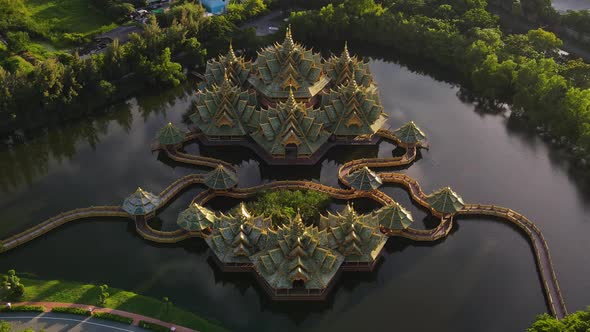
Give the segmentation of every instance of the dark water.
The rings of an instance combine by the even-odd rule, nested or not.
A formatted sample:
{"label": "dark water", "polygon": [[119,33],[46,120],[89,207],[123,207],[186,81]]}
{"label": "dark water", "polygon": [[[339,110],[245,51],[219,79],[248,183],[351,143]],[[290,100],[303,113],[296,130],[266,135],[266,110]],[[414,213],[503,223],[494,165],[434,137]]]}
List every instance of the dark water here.
{"label": "dark water", "polygon": [[[36,274],[41,278],[99,282],[157,297],[168,296],[175,304],[222,323],[233,330],[252,331],[355,331],[361,330],[438,331],[524,331],[536,315],[547,310],[531,249],[525,237],[510,226],[495,219],[460,219],[453,233],[444,241],[427,245],[391,238],[382,261],[374,273],[345,273],[328,302],[303,304],[269,302],[249,274],[222,274],[208,260],[204,241],[196,239],[169,246],[155,245],[139,238],[127,221],[83,221],[66,226],[0,257],[0,270],[11,268]],[[587,239],[590,229],[588,182],[571,170],[571,166],[541,140],[508,120],[506,116],[482,113],[458,97],[458,88],[391,63],[372,61],[372,68],[381,89],[382,98],[392,128],[412,119],[430,136],[431,149],[422,153],[421,159],[404,172],[418,179],[426,192],[450,184],[466,201],[503,205],[521,212],[538,224],[547,239],[568,308],[571,312],[590,304],[590,243]],[[181,175],[204,170],[180,166],[150,152],[149,144],[158,128],[168,121],[180,123],[192,99],[180,90],[134,100],[109,115],[43,134],[39,138],[0,153],[0,234],[4,236],[25,228],[64,210],[97,204],[117,204],[138,186],[157,193]],[[242,149],[215,149],[190,145],[187,150],[225,158],[239,165],[239,174],[243,187],[275,179],[295,178],[314,180],[337,186],[336,171],[342,161],[360,157],[391,155],[393,146],[384,142],[379,147],[345,148],[331,153],[315,167],[268,167]],[[159,215],[163,229],[173,229],[176,216],[202,188],[197,186],[188,190]],[[392,187],[383,189],[414,213],[416,227],[431,227],[433,223],[426,213],[413,205],[404,189]],[[230,204],[215,202],[216,207]]]}
{"label": "dark water", "polygon": [[586,0],[551,0],[551,2],[554,8],[559,11],[576,10],[585,10],[590,9],[590,1]]}

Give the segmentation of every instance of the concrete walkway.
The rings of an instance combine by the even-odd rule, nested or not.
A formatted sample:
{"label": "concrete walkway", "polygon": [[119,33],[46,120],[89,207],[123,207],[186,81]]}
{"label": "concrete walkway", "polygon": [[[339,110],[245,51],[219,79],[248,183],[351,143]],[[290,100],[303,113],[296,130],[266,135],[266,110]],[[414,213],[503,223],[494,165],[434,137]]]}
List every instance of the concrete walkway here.
{"label": "concrete walkway", "polygon": [[48,312],[44,313],[15,312],[11,313],[0,313],[0,320],[9,322],[12,326],[12,331],[22,331],[28,329],[32,329],[36,331],[59,332],[63,331],[80,332],[119,332],[123,331],[138,332],[143,332],[147,330],[138,327],[100,319],[69,314],[61,314]]}
{"label": "concrete walkway", "polygon": [[[66,307],[86,309],[91,308],[93,312],[106,312],[134,319],[132,325],[136,327],[139,323],[139,321],[144,321],[164,326],[170,328],[174,327],[177,332],[195,332],[195,330],[180,326],[167,322],[134,313],[114,309],[98,307],[91,305],[78,304],[54,302],[18,302],[16,303],[12,303],[12,306],[28,305],[37,306],[42,306],[45,308],[46,312],[37,316],[33,313],[22,313],[29,317],[38,317],[40,318],[49,317],[53,318],[55,314],[50,312],[52,308],[59,307]],[[0,314],[0,319],[5,319],[5,317],[12,317],[18,314],[9,312]],[[87,321],[91,317],[79,316],[73,316],[80,321]],[[139,331],[143,329],[140,329],[131,330],[131,326],[123,324],[113,323],[117,325],[122,325],[130,331]],[[99,320],[101,324],[105,324],[104,322],[112,323],[106,320]],[[92,323],[93,322],[99,319],[92,318]],[[51,314],[51,317],[46,315]],[[62,318],[62,315],[57,316]],[[4,306],[6,303],[2,303]]]}

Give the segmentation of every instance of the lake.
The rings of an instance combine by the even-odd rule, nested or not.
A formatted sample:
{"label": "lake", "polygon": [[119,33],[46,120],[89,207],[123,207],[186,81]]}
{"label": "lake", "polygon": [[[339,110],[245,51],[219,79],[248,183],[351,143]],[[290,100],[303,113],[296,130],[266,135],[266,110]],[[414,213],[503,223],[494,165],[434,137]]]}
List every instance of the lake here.
{"label": "lake", "polygon": [[[251,275],[221,273],[208,258],[205,242],[197,238],[174,245],[157,245],[139,238],[130,222],[122,220],[91,220],[72,223],[23,246],[0,256],[0,271],[11,268],[43,278],[102,283],[156,297],[167,296],[177,305],[214,320],[235,331],[352,331],[381,329],[407,331],[524,331],[537,315],[547,310],[531,247],[525,236],[508,224],[489,218],[460,218],[452,233],[444,240],[430,245],[391,238],[374,273],[344,273],[326,303],[276,303],[269,300]],[[426,193],[449,185],[469,203],[497,204],[519,211],[538,225],[547,240],[568,310],[579,310],[590,304],[590,240],[590,192],[588,182],[559,152],[504,113],[489,113],[464,100],[458,87],[391,62],[372,60],[370,65],[379,86],[385,111],[389,114],[388,124],[394,129],[412,119],[428,134],[431,148],[404,172],[418,180]],[[84,206],[120,204],[138,186],[156,193],[184,174],[207,171],[183,166],[151,153],[150,144],[159,128],[170,121],[180,125],[194,98],[191,86],[141,97],[116,106],[107,114],[30,135],[0,152],[0,232],[1,238],[36,224],[59,212]],[[332,151],[316,166],[275,168],[264,165],[248,150],[232,148],[205,148],[193,143],[187,151],[221,157],[237,165],[242,187],[280,178],[314,179],[337,186],[336,169],[346,160],[371,156],[391,156],[392,144],[382,143],[377,147],[346,148]],[[158,215],[164,229],[174,229],[176,217],[202,188],[193,186]],[[406,191],[392,185],[383,189],[414,214],[415,228],[430,227],[433,222],[422,209],[412,204]],[[213,201],[213,207],[228,207],[236,201]]]}

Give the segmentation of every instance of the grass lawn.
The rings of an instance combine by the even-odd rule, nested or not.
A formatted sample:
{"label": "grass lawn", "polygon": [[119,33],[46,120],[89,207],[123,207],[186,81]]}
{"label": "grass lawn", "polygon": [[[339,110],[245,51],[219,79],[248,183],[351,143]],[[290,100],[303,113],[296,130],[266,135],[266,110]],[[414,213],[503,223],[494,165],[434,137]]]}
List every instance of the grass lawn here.
{"label": "grass lawn", "polygon": [[[198,330],[203,332],[210,331],[215,332],[228,331],[221,327],[185,310],[172,306],[167,315],[164,311],[165,306],[163,302],[157,299],[114,288],[109,288],[108,292],[110,295],[106,302],[105,307],[136,313],[155,318]],[[25,295],[21,301],[35,301],[58,302],[98,305],[98,298],[100,293],[99,286],[66,281],[47,281],[35,279],[21,278],[21,282],[25,285]]]}
{"label": "grass lawn", "polygon": [[26,5],[33,20],[43,28],[42,31],[53,32],[80,33],[86,35],[107,31],[117,27],[117,24],[113,22],[102,12],[91,5],[89,0],[26,0]]}

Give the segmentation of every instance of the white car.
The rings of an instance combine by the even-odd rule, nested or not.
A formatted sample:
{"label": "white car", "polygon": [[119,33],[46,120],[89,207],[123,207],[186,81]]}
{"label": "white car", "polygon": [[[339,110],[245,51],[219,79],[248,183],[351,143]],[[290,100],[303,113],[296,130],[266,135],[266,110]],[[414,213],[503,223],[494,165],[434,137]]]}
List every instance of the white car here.
{"label": "white car", "polygon": [[270,26],[269,25],[268,29],[273,31],[277,31],[280,29],[278,27]]}

